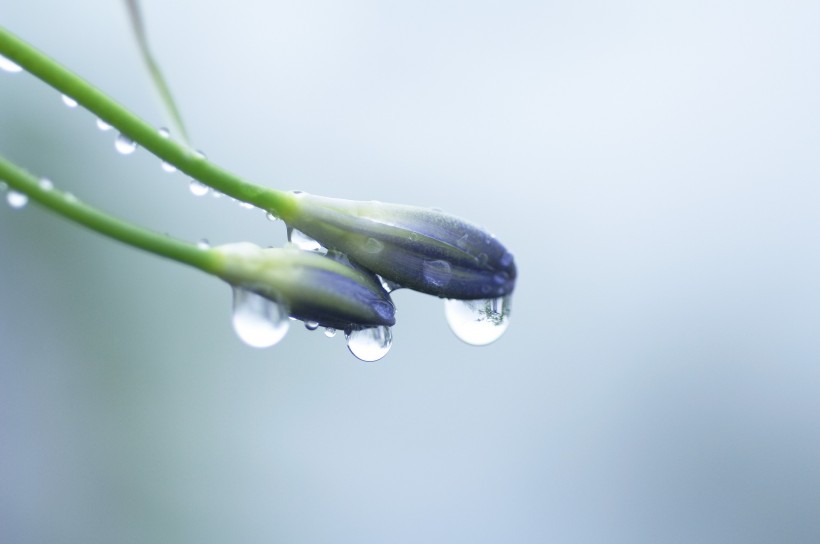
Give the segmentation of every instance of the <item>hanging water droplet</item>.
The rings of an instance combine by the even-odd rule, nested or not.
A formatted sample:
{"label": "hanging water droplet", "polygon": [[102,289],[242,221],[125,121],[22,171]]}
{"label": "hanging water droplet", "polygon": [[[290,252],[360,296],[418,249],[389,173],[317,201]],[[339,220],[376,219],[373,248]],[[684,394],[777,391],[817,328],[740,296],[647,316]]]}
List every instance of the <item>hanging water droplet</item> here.
{"label": "hanging water droplet", "polygon": [[246,202],[239,202],[239,206],[244,209],[254,209],[255,207],[254,205]]}
{"label": "hanging water droplet", "polygon": [[204,196],[209,192],[210,188],[202,183],[195,179],[191,179],[189,185],[189,189],[192,194],[196,196]]}
{"label": "hanging water droplet", "polygon": [[458,338],[469,344],[478,346],[488,344],[498,339],[506,330],[509,324],[511,297],[510,295],[494,299],[462,300],[445,299],[445,315],[450,328]]}
{"label": "hanging water droplet", "polygon": [[23,70],[19,65],[0,55],[0,70],[2,70],[11,73],[17,73]]}
{"label": "hanging water droplet", "polygon": [[28,202],[29,198],[26,194],[12,190],[7,193],[6,198],[7,202],[9,206],[15,209],[20,209],[25,207]]}
{"label": "hanging water droplet", "polygon": [[78,102],[72,98],[67,95],[63,94],[61,98],[63,102],[67,107],[72,108],[76,108],[78,104]]}
{"label": "hanging water droplet", "polygon": [[314,331],[315,330],[319,327],[319,323],[315,321],[306,321],[305,324],[305,328],[310,331]]}
{"label": "hanging water droplet", "polygon": [[127,155],[133,153],[137,147],[136,142],[132,140],[123,134],[119,133],[115,140],[115,147],[118,152],[124,155]]}
{"label": "hanging water droplet", "polygon": [[177,171],[177,168],[173,165],[164,161],[161,162],[161,167],[165,172],[169,173],[173,173]]}
{"label": "hanging water droplet", "polygon": [[250,346],[260,348],[271,347],[283,339],[287,332],[290,322],[287,318],[287,311],[279,304],[250,291],[234,286],[233,293],[233,311],[232,322],[234,330],[241,340]]}
{"label": "hanging water droplet", "polygon": [[338,331],[334,328],[330,327],[326,327],[324,331],[325,336],[326,336],[330,338],[334,337]]}
{"label": "hanging water droplet", "polygon": [[205,250],[211,248],[210,243],[207,239],[203,238],[197,243],[197,248]]}
{"label": "hanging water droplet", "polygon": [[52,181],[46,178],[41,178],[38,183],[38,185],[42,190],[46,191],[50,191],[52,190],[54,186]]}
{"label": "hanging water droplet", "polygon": [[392,330],[386,326],[375,327],[355,330],[346,333],[347,345],[351,353],[359,359],[366,362],[371,362],[379,360],[387,354],[392,344]]}
{"label": "hanging water droplet", "polygon": [[442,260],[434,260],[430,261],[424,261],[422,267],[422,272],[426,283],[438,287],[444,287],[449,283],[452,276],[451,267],[449,262]]}
{"label": "hanging water droplet", "polygon": [[278,220],[278,217],[273,214],[274,213],[268,212],[266,214],[266,218],[270,221],[274,222]]}
{"label": "hanging water droplet", "polygon": [[157,132],[158,132],[159,136],[165,139],[166,139],[170,138],[170,131],[168,128],[164,127],[160,127]]}
{"label": "hanging water droplet", "polygon": [[328,251],[317,241],[296,229],[288,228],[288,240],[302,250],[318,252],[323,254]]}
{"label": "hanging water droplet", "polygon": [[109,130],[113,127],[101,119],[98,118],[96,121],[96,125],[99,130],[102,131],[107,131]]}
{"label": "hanging water droplet", "polygon": [[366,253],[375,254],[379,253],[384,249],[384,244],[380,241],[374,238],[368,238],[364,244],[363,249]]}

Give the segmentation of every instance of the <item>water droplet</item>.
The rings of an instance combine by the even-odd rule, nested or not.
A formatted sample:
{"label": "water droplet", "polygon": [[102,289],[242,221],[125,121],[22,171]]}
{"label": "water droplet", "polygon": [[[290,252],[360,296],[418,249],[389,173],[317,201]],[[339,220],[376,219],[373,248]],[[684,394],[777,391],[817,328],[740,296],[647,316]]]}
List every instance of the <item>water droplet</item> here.
{"label": "water droplet", "polygon": [[54,187],[53,182],[50,180],[46,178],[41,178],[38,183],[38,185],[42,190],[47,191],[51,191]]}
{"label": "water droplet", "polygon": [[456,246],[460,248],[461,249],[466,249],[468,245],[469,236],[468,234],[464,234],[463,236],[459,238],[456,242]]}
{"label": "water droplet", "polygon": [[326,327],[324,332],[325,336],[329,337],[330,338],[334,337],[338,331],[334,328],[330,327]]}
{"label": "water droplet", "polygon": [[7,193],[6,198],[8,205],[15,209],[19,209],[25,207],[28,202],[29,198],[26,194],[12,190]]}
{"label": "water droplet", "polygon": [[62,100],[65,105],[70,108],[76,108],[78,104],[78,102],[72,98],[66,95],[62,95]]}
{"label": "water droplet", "polygon": [[371,362],[379,360],[386,355],[392,344],[392,330],[386,326],[375,327],[355,330],[346,333],[347,345],[351,353],[359,359],[366,362]]}
{"label": "water droplet", "polygon": [[234,287],[233,292],[233,311],[232,322],[234,330],[241,340],[250,346],[260,348],[271,347],[283,339],[287,332],[290,322],[287,318],[287,313],[281,305],[246,289]]}
{"label": "water droplet", "polygon": [[445,299],[445,316],[451,329],[457,337],[468,344],[480,346],[488,344],[498,339],[506,330],[509,324],[511,297],[507,296],[494,299],[462,300]]}
{"label": "water droplet", "polygon": [[239,206],[244,209],[255,209],[255,206],[252,204],[245,202],[239,202]]}
{"label": "water droplet", "polygon": [[189,189],[191,193],[195,196],[202,196],[206,195],[209,191],[209,187],[195,179],[191,179],[189,185]]}
{"label": "water droplet", "polygon": [[102,131],[107,131],[109,130],[113,127],[101,119],[98,118],[96,121],[96,125],[99,130]]}
{"label": "water droplet", "polygon": [[124,155],[130,154],[134,152],[137,146],[136,142],[132,140],[123,134],[118,134],[115,140],[115,147],[118,152]]}
{"label": "water droplet", "polygon": [[177,168],[173,165],[164,161],[161,162],[161,167],[165,172],[169,173],[173,173],[177,171]]}
{"label": "water droplet", "polygon": [[17,73],[23,70],[19,65],[0,55],[0,70],[2,70],[11,73]]}
{"label": "water droplet", "polygon": [[211,194],[213,198],[217,199],[221,198],[225,196],[224,194],[218,191],[211,189]]}
{"label": "water droplet", "polygon": [[79,199],[73,194],[67,191],[64,195],[64,200],[69,203],[73,204],[79,202]]}
{"label": "water droplet", "polygon": [[319,327],[319,323],[315,321],[306,321],[305,324],[305,328],[310,331],[314,331],[315,330]]}
{"label": "water droplet", "polygon": [[376,239],[372,238],[368,238],[363,246],[363,250],[367,253],[374,254],[380,253],[384,248],[384,244],[380,241]]}
{"label": "water droplet", "polygon": [[288,240],[300,249],[307,251],[312,251],[322,253],[326,253],[327,251],[319,242],[313,239],[296,229],[290,228],[288,230]]}
{"label": "water droplet", "polygon": [[274,213],[268,212],[266,214],[266,218],[270,221],[274,222],[278,220],[278,217],[273,214]]}
{"label": "water droplet", "polygon": [[434,260],[432,261],[424,261],[422,267],[422,271],[425,281],[430,285],[438,287],[444,287],[449,283],[452,276],[451,265],[447,261],[441,260]]}
{"label": "water droplet", "polygon": [[166,139],[170,138],[170,131],[168,128],[164,127],[160,127],[157,132],[158,132],[159,136],[165,139]]}
{"label": "water droplet", "polygon": [[207,160],[207,155],[206,157],[205,153],[200,150],[195,150],[194,153],[194,158],[198,159],[199,160]]}
{"label": "water droplet", "polygon": [[386,279],[378,275],[376,276],[384,290],[389,293],[402,287],[401,285],[395,282]]}
{"label": "water droplet", "polygon": [[205,250],[211,248],[210,243],[207,239],[203,238],[197,243],[197,248]]}

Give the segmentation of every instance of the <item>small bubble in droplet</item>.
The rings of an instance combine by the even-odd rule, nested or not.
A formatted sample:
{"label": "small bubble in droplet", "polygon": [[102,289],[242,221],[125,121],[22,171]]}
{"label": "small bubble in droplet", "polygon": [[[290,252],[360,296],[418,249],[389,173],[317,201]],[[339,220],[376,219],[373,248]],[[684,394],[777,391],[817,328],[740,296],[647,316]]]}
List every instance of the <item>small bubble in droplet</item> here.
{"label": "small bubble in droplet", "polygon": [[96,121],[96,125],[99,130],[102,131],[107,131],[112,129],[112,126],[101,119],[98,118]]}
{"label": "small bubble in droplet", "polygon": [[202,238],[197,244],[198,249],[208,249],[211,247],[209,242],[206,238]]}
{"label": "small bubble in droplet", "polygon": [[241,340],[250,346],[260,348],[271,347],[283,339],[288,330],[290,322],[287,318],[287,311],[279,304],[251,291],[237,287],[233,291],[234,300],[232,322],[234,330]]}
{"label": "small bubble in droplet", "polygon": [[338,331],[334,328],[330,327],[326,327],[324,331],[325,336],[326,336],[330,338],[334,337]]}
{"label": "small bubble in droplet", "polygon": [[41,178],[38,183],[38,185],[42,190],[47,191],[51,191],[54,187],[53,182],[50,180],[46,178]]}
{"label": "small bubble in droplet", "polygon": [[315,321],[306,321],[305,324],[305,328],[310,331],[314,331],[315,330],[319,327],[319,323]]}
{"label": "small bubble in droplet", "polygon": [[78,102],[72,98],[67,95],[63,94],[61,98],[63,102],[67,107],[72,108],[76,108],[78,104]]}
{"label": "small bubble in droplet", "polygon": [[160,127],[157,132],[158,132],[159,136],[165,139],[166,139],[170,138],[170,131],[168,128],[164,127]]}
{"label": "small bubble in droplet", "polygon": [[496,340],[505,332],[509,325],[511,297],[509,295],[493,299],[461,300],[445,299],[445,315],[450,328],[458,338],[469,344],[478,346],[488,344]]}
{"label": "small bubble in droplet", "polygon": [[177,171],[177,168],[173,165],[162,160],[161,165],[162,170],[168,173],[173,173]]}
{"label": "small bubble in droplet", "polygon": [[367,253],[374,254],[380,253],[384,248],[384,244],[380,241],[374,238],[368,238],[365,242],[363,246],[363,250]]}
{"label": "small bubble in droplet", "polygon": [[137,146],[136,142],[132,140],[123,134],[118,134],[115,140],[115,147],[118,152],[124,155],[127,155],[132,153],[136,150]]}
{"label": "small bubble in droplet", "polygon": [[195,150],[194,153],[194,158],[198,159],[199,160],[207,160],[207,155],[206,157],[205,153],[200,150]]}
{"label": "small bubble in droplet", "polygon": [[288,241],[305,251],[311,251],[325,254],[327,251],[319,242],[296,229],[290,228],[288,230]]}
{"label": "small bubble in droplet", "polygon": [[444,287],[450,282],[452,275],[450,262],[442,260],[433,260],[431,261],[424,261],[422,267],[423,276],[427,284],[436,287]]}
{"label": "small bubble in droplet", "polygon": [[366,362],[371,362],[379,360],[387,354],[392,344],[392,330],[386,326],[379,326],[377,327],[360,329],[346,332],[347,346],[351,353],[359,359]]}
{"label": "small bubble in droplet", "polygon": [[273,214],[274,213],[268,212],[266,214],[266,218],[270,221],[274,222],[278,220],[278,217]]}
{"label": "small bubble in droplet", "polygon": [[18,73],[22,71],[22,68],[17,64],[2,56],[0,56],[0,70],[2,70],[11,73]]}
{"label": "small bubble in droplet", "polygon": [[210,188],[206,185],[202,183],[195,179],[191,179],[189,185],[189,189],[192,194],[196,196],[204,196],[209,192]]}
{"label": "small bubble in droplet", "polygon": [[15,209],[20,209],[26,206],[29,199],[27,195],[23,193],[12,190],[7,193],[6,198],[7,202],[9,206]]}

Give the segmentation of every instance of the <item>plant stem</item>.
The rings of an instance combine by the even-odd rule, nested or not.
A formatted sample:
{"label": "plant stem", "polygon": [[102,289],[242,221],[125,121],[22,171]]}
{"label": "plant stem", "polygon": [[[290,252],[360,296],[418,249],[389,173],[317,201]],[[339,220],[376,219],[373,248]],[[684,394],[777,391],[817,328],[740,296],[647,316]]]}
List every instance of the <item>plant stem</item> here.
{"label": "plant stem", "polygon": [[190,141],[183,123],[182,117],[160,68],[150,50],[138,0],[126,0],[126,6],[133,31],[142,57],[145,63],[155,87],[177,133],[185,144],[190,145]]}
{"label": "plant stem", "polygon": [[6,182],[11,189],[25,194],[30,198],[64,217],[106,236],[142,250],[186,264],[212,274],[218,272],[220,258],[211,251],[202,249],[192,244],[171,238],[123,221],[79,201],[71,195],[51,187],[41,185],[38,179],[0,155],[0,179]]}
{"label": "plant stem", "polygon": [[175,166],[178,170],[223,193],[273,213],[287,222],[295,211],[295,198],[289,193],[252,184],[206,160],[193,149],[160,135],[157,129],[141,119],[98,89],[4,28],[0,25],[0,54],[65,95],[73,99],[124,135],[166,162]]}

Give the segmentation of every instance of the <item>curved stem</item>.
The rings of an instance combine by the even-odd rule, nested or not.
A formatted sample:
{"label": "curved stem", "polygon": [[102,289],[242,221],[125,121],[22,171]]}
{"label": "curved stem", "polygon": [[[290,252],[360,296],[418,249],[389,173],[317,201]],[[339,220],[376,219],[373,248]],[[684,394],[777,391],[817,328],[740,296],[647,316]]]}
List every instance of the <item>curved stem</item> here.
{"label": "curved stem", "polygon": [[216,273],[219,269],[220,258],[211,251],[202,249],[192,244],[171,238],[145,229],[118,219],[79,201],[71,195],[46,185],[41,185],[39,180],[0,155],[0,179],[6,182],[10,188],[25,194],[30,198],[64,217],[106,236],[142,250],[186,264],[212,274]]}
{"label": "curved stem", "polygon": [[193,149],[160,135],[157,129],[150,125],[83,79],[7,30],[0,25],[0,54],[65,95],[69,96],[122,134],[181,171],[218,191],[271,212],[287,222],[295,212],[295,198],[289,193],[252,184],[208,161]]}
{"label": "curved stem", "polygon": [[145,63],[155,87],[175,129],[184,143],[190,146],[190,141],[183,123],[181,115],[159,66],[150,50],[141,12],[139,0],[126,0],[126,6],[133,31],[142,57]]}

